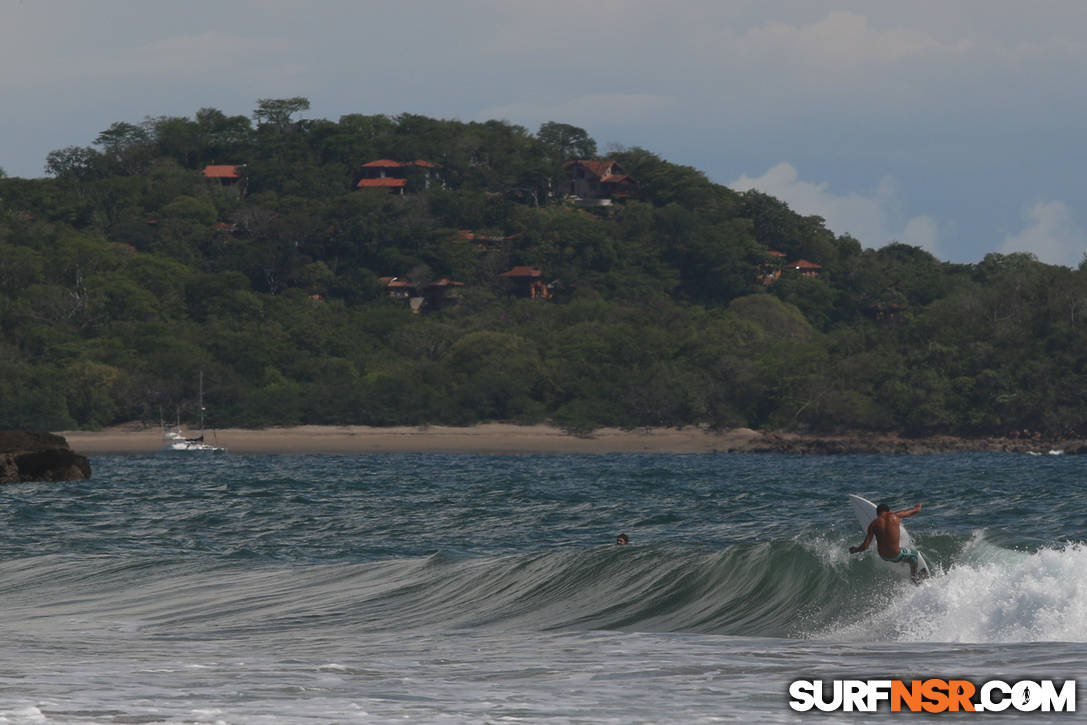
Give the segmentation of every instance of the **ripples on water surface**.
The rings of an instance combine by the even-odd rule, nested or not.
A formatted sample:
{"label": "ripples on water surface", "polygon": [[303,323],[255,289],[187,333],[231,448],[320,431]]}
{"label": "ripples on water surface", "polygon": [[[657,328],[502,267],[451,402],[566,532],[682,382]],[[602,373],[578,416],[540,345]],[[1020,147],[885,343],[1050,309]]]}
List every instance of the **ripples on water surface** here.
{"label": "ripples on water surface", "polygon": [[[93,480],[66,484],[23,484],[0,489],[0,511],[8,534],[0,543],[0,619],[7,639],[0,656],[0,722],[484,722],[488,721],[607,722],[792,721],[785,692],[791,679],[957,676],[1087,677],[1087,486],[1083,483],[1087,458],[998,455],[797,457],[736,455],[492,456],[416,455],[359,456],[108,457],[93,459]],[[918,588],[887,574],[869,555],[849,557],[847,547],[862,538],[845,497],[854,492],[901,507],[924,503],[909,529],[939,575]],[[631,535],[631,547],[613,545],[620,530]]]}

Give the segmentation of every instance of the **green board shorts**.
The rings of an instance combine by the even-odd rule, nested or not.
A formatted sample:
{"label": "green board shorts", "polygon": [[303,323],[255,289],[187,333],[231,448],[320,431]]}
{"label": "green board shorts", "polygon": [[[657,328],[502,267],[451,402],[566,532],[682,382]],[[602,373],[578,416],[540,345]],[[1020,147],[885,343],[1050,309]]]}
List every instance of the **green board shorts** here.
{"label": "green board shorts", "polygon": [[893,557],[880,557],[885,561],[895,563],[905,562],[914,566],[918,564],[918,553],[916,550],[903,547],[897,556]]}

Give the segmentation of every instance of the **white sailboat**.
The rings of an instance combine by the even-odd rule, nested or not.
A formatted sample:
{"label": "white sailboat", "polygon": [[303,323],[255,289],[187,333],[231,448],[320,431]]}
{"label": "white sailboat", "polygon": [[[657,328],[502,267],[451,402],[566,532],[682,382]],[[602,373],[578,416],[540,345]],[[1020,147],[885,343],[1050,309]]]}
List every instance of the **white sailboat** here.
{"label": "white sailboat", "polygon": [[199,377],[199,434],[194,436],[186,433],[181,428],[180,423],[170,428],[163,426],[164,450],[172,452],[191,452],[226,453],[226,448],[205,442],[204,421],[206,408],[204,404],[203,387],[203,375],[202,370]]}

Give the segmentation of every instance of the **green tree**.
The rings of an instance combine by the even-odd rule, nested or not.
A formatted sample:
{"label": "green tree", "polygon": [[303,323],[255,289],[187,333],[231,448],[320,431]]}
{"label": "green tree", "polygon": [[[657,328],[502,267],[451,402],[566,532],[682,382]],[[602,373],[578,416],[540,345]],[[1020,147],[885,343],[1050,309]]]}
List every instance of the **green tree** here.
{"label": "green tree", "polygon": [[205,149],[203,161],[207,163],[237,163],[248,154],[254,141],[250,119],[245,116],[227,116],[217,109],[211,108],[201,108],[194,116],[200,138],[205,145]]}
{"label": "green tree", "polygon": [[21,290],[33,284],[39,284],[44,282],[45,261],[40,252],[26,247],[10,244],[0,243],[0,293],[14,298]]}
{"label": "green tree", "polygon": [[536,137],[543,146],[548,156],[554,164],[561,164],[567,160],[578,159],[586,160],[595,158],[597,153],[597,144],[584,129],[568,124],[550,121],[541,125],[537,132]]}
{"label": "green tree", "polygon": [[158,154],[172,158],[185,168],[196,168],[204,158],[208,141],[202,137],[199,124],[189,118],[162,116],[148,120],[147,124],[150,129]]}
{"label": "green tree", "polygon": [[67,407],[71,416],[83,427],[98,428],[117,422],[118,402],[117,391],[124,373],[112,366],[85,360],[73,362],[64,369],[64,378],[67,384]]}
{"label": "green tree", "polygon": [[534,420],[542,411],[532,395],[539,376],[539,353],[528,340],[513,334],[491,331],[481,331],[467,335],[452,345],[442,359],[443,366],[452,382],[451,396],[456,416],[463,422],[489,420]]}
{"label": "green tree", "polygon": [[122,122],[116,122],[99,134],[94,143],[103,148],[103,155],[112,173],[128,175],[136,175],[144,172],[154,155],[155,149],[150,128],[150,122],[138,125]]}
{"label": "green tree", "polygon": [[259,125],[268,125],[278,128],[282,133],[292,122],[291,118],[295,113],[310,109],[310,101],[304,97],[291,97],[293,98],[276,99],[268,98],[258,99],[253,115]]}
{"label": "green tree", "polygon": [[86,181],[91,179],[99,174],[99,164],[101,156],[97,151],[89,147],[68,146],[64,148],[52,151],[47,155],[44,169],[46,174],[61,180]]}

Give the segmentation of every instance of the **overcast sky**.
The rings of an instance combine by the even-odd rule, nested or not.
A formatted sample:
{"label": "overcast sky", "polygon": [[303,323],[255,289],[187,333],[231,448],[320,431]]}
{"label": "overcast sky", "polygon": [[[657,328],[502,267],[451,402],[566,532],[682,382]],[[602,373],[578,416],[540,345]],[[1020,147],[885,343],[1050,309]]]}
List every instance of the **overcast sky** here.
{"label": "overcast sky", "polygon": [[40,176],[49,150],[88,144],[114,121],[138,122],[147,116],[192,114],[209,105],[230,114],[250,114],[258,98],[307,96],[313,106],[302,117],[336,119],[346,113],[415,113],[467,121],[498,118],[536,129],[550,119],[584,127],[605,151],[611,145],[642,146],[673,162],[694,166],[720,184],[769,192],[803,214],[819,214],[836,234],[852,234],[868,248],[899,241],[925,248],[943,260],[974,263],[990,252],[1029,251],[1048,263],[1078,266],[1087,250],[1087,184],[1083,184],[1087,59],[1087,3],[1080,0],[847,1],[843,0],[426,0],[182,0],[0,0],[0,166],[11,176]]}

